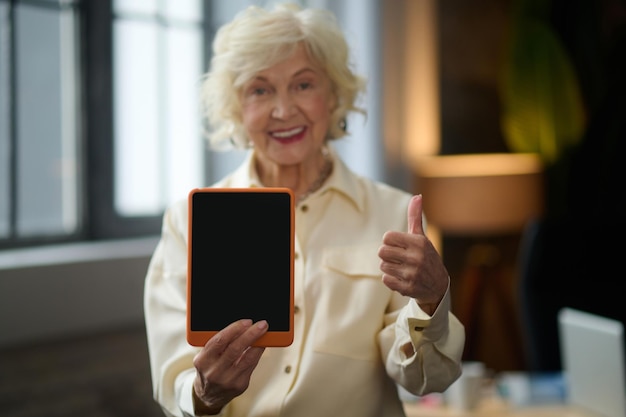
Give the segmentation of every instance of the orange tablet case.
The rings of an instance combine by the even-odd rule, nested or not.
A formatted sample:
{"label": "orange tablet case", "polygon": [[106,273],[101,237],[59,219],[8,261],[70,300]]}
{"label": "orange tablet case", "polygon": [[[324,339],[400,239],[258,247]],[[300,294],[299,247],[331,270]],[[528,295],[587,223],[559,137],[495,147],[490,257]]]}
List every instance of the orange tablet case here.
{"label": "orange tablet case", "polygon": [[294,194],[290,189],[274,187],[270,188],[197,188],[189,191],[187,281],[187,342],[194,346],[204,346],[209,339],[236,319],[249,318],[256,321],[267,318],[270,330],[254,345],[272,347],[289,346],[293,341],[294,327]]}

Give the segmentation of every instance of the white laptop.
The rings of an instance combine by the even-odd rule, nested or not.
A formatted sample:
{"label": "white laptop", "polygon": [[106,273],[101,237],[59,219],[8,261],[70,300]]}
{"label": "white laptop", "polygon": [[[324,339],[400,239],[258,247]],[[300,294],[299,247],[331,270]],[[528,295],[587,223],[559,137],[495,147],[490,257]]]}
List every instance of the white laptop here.
{"label": "white laptop", "polygon": [[626,417],[626,372],[624,326],[622,322],[571,308],[564,308],[559,311],[558,320],[560,351],[567,391],[567,397],[570,404],[580,407],[603,417]]}

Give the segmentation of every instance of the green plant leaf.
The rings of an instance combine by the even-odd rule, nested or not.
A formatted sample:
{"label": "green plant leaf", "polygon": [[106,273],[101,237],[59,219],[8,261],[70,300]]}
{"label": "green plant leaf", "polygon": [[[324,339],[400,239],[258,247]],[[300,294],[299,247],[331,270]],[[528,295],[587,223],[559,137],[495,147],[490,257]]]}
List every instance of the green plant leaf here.
{"label": "green plant leaf", "polygon": [[501,83],[502,113],[502,127],[505,140],[511,151],[538,153],[546,163],[553,163],[565,149],[576,144],[581,140],[586,124],[583,102],[576,74],[567,54],[548,26],[538,19],[521,16],[514,23],[510,46],[503,68]]}

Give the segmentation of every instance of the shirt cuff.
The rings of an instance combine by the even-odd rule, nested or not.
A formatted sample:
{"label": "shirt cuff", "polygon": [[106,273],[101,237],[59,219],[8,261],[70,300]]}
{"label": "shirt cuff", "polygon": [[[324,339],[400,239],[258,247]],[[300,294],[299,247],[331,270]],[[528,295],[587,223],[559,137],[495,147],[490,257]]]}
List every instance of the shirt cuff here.
{"label": "shirt cuff", "polygon": [[434,340],[438,339],[444,332],[447,324],[450,305],[450,288],[448,287],[445,294],[432,316],[423,311],[419,306],[415,299],[410,299],[405,309],[402,310],[397,321],[401,328],[405,328],[405,332],[415,346],[418,346],[423,338]]}
{"label": "shirt cuff", "polygon": [[[194,399],[194,393],[193,395],[195,376],[195,370],[184,376],[184,380],[179,393],[179,406],[182,412],[185,417],[190,417],[205,416],[205,414],[195,414]],[[227,406],[226,406],[217,414],[213,414],[210,416],[225,416],[225,410]]]}
{"label": "shirt cuff", "polygon": [[179,406],[185,417],[190,417],[195,416],[194,406],[193,401],[193,386],[195,378],[195,372],[189,372],[185,377],[182,385],[180,389],[179,402]]}

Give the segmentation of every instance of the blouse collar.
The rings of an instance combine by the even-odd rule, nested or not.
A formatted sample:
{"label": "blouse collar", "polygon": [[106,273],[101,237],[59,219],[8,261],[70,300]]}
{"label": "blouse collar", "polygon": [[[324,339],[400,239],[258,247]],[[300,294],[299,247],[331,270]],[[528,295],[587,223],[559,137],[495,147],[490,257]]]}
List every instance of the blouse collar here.
{"label": "blouse collar", "polygon": [[[314,193],[315,194],[330,192],[337,192],[350,201],[358,211],[364,210],[364,197],[363,190],[359,187],[358,177],[345,163],[341,158],[335,148],[331,144],[327,144],[333,164],[333,171],[327,180],[319,190]],[[263,186],[254,167],[254,149],[249,151],[241,165],[231,174],[229,183],[221,182],[215,185],[217,186],[222,185],[237,188],[259,187]]]}

